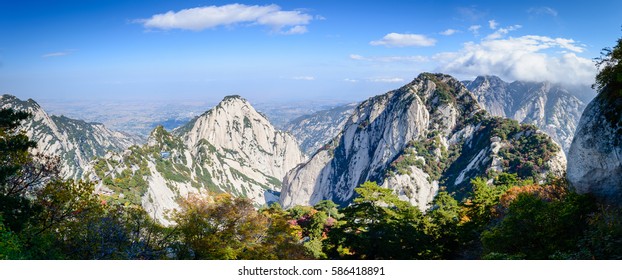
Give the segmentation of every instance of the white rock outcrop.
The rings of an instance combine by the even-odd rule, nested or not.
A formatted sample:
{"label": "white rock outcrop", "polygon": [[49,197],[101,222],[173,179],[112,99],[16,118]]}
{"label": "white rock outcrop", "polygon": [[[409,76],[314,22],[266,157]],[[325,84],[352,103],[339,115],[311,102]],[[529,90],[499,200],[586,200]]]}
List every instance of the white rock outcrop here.
{"label": "white rock outcrop", "polygon": [[622,116],[621,112],[622,96],[608,96],[616,93],[602,92],[586,108],[581,118],[568,155],[568,161],[567,178],[571,186],[579,193],[590,193],[603,200],[617,204],[622,206]]}

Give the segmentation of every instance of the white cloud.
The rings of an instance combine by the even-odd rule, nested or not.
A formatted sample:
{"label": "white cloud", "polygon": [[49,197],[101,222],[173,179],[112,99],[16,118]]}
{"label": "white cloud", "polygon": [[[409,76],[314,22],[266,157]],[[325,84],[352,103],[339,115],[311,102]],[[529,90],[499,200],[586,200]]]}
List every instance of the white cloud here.
{"label": "white cloud", "polygon": [[522,27],[521,25],[515,25],[507,27],[503,28],[500,28],[493,33],[490,34],[485,38],[489,40],[494,39],[498,39],[509,33],[511,31],[517,30],[518,29]]}
{"label": "white cloud", "polygon": [[50,53],[44,54],[41,56],[44,58],[53,57],[66,56],[70,54],[70,52],[52,52],[54,53]]}
{"label": "white cloud", "polygon": [[300,80],[311,81],[315,80],[315,77],[311,76],[295,76],[297,77],[292,77],[293,80]]}
{"label": "white cloud", "polygon": [[448,29],[442,32],[439,33],[442,35],[449,36],[454,34],[460,31],[453,29]]}
{"label": "white cloud", "polygon": [[494,30],[495,29],[498,27],[498,22],[497,22],[494,20],[490,20],[488,22],[489,24],[489,28]]}
{"label": "white cloud", "polygon": [[[275,26],[279,27],[286,26],[292,26],[304,24],[308,24],[312,17],[309,15],[296,11],[271,11],[266,13],[259,16],[256,20],[257,23],[264,25]],[[274,4],[270,6],[275,6]],[[278,6],[276,6],[279,10]]]}
{"label": "white cloud", "polygon": [[502,39],[485,39],[478,43],[471,42],[465,43],[463,49],[457,52],[440,53],[432,57],[440,63],[439,71],[450,73],[456,75],[483,75],[488,74],[497,75],[508,80],[547,81],[569,84],[577,84],[588,85],[593,83],[596,69],[591,59],[581,57],[576,54],[584,51],[574,40],[562,38],[552,38],[544,36],[528,35],[522,37]]}
{"label": "white cloud", "polygon": [[575,52],[580,53],[584,51],[584,48],[583,48],[579,46],[575,45],[575,41],[571,39],[557,38],[556,37],[553,41],[553,44],[557,44],[563,48]]}
{"label": "white cloud", "polygon": [[388,56],[370,57],[366,57],[356,54],[351,54],[349,57],[354,60],[364,61],[381,62],[424,62],[429,60],[427,57],[423,56]]}
{"label": "white cloud", "polygon": [[559,14],[558,13],[555,9],[548,7],[531,7],[527,12],[531,14],[542,15],[549,15],[555,17]]}
{"label": "white cloud", "polygon": [[371,82],[384,83],[399,83],[404,82],[404,79],[402,78],[393,77],[391,78],[384,77],[382,78],[371,78],[367,80]]}
{"label": "white cloud", "polygon": [[[284,34],[301,34],[306,32],[305,25],[309,24],[313,17],[299,11],[282,11],[280,7],[276,5],[267,5],[263,6],[255,5],[251,6],[242,4],[231,4],[220,6],[208,6],[185,9],[176,12],[171,11],[161,14],[157,14],[147,19],[141,19],[134,21],[141,23],[146,28],[150,28],[167,30],[174,29],[180,29],[198,31],[217,27],[244,23],[249,24],[255,24],[269,26],[275,31]],[[281,30],[287,27],[292,27],[286,31]]]}
{"label": "white cloud", "polygon": [[355,79],[345,78],[347,79],[344,79],[345,82],[356,83],[359,81]]}
{"label": "white cloud", "polygon": [[398,47],[421,46],[434,46],[437,40],[424,36],[426,35],[414,34],[407,34],[393,33],[389,33],[380,40],[370,42],[371,45],[376,46],[382,45],[390,47]]}
{"label": "white cloud", "polygon": [[284,32],[280,32],[283,34],[288,35],[299,34],[303,34],[307,32],[308,31],[306,27],[307,26],[297,25]]}
{"label": "white cloud", "polygon": [[478,35],[479,31],[479,30],[481,27],[481,25],[472,25],[467,29],[475,35]]}

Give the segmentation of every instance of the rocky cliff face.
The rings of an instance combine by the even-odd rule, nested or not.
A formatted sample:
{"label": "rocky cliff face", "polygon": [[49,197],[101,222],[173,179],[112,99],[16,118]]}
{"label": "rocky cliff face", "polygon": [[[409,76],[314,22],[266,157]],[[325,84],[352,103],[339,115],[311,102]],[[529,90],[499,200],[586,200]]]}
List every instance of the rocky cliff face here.
{"label": "rocky cliff face", "polygon": [[305,156],[299,149],[295,140],[291,135],[277,130],[245,100],[237,96],[231,96],[226,98],[215,107],[170,133],[159,126],[151,133],[147,144],[141,147],[134,147],[122,153],[112,154],[95,162],[91,175],[93,179],[100,181],[99,189],[103,192],[109,192],[119,199],[141,204],[154,217],[163,223],[167,224],[166,215],[167,211],[178,207],[176,200],[191,193],[224,192],[252,199],[256,205],[262,205],[278,199],[282,179],[286,172],[305,160]]}
{"label": "rocky cliff face", "polygon": [[214,108],[182,127],[173,132],[182,138],[187,147],[191,148],[193,156],[197,154],[203,144],[199,143],[206,141],[224,154],[228,154],[231,161],[228,165],[239,164],[249,170],[240,170],[244,174],[252,178],[256,175],[264,174],[281,180],[285,173],[306,159],[301,152],[294,138],[289,134],[275,129],[264,115],[259,113],[244,99],[238,96],[228,96]]}
{"label": "rocky cliff face", "polygon": [[527,82],[517,81],[508,83],[495,76],[479,76],[474,81],[466,82],[466,86],[476,97],[478,101],[487,111],[496,116],[511,118],[522,123],[535,125],[553,138],[556,142],[560,144],[566,153],[569,149],[578,122],[585,105],[575,94],[561,86],[545,82]]}
{"label": "rocky cliff face", "polygon": [[514,98],[511,94],[509,88],[509,84],[495,76],[479,76],[473,81],[467,81],[463,82],[467,88],[473,93],[480,104],[484,109],[494,116],[508,117],[508,115],[513,115],[512,110],[514,107]]}
{"label": "rocky cliff face", "polygon": [[[347,121],[341,133],[319,151],[307,162],[290,171],[284,179],[280,202],[285,207],[314,204],[324,199],[330,199],[341,204],[347,204],[352,198],[354,188],[368,180],[376,181],[385,187],[393,189],[404,200],[425,209],[436,194],[440,186],[445,186],[451,192],[464,195],[469,189],[469,179],[491,172],[516,172],[522,177],[532,176],[539,178],[545,173],[554,170],[560,173],[565,169],[565,159],[558,146],[532,126],[522,126],[514,121],[490,117],[479,105],[474,95],[455,79],[446,75],[424,73],[404,87],[370,99],[360,104]],[[541,148],[540,158],[530,158],[536,156],[530,150],[532,146]],[[528,166],[519,162],[521,157],[533,160]]]}
{"label": "rocky cliff face", "polygon": [[295,119],[285,125],[284,129],[292,134],[298,141],[302,150],[308,155],[312,155],[341,132],[348,119],[358,104],[354,103],[340,106],[327,110],[318,111],[312,114],[302,116]]}
{"label": "rocky cliff face", "polygon": [[615,204],[622,205],[622,96],[619,91],[606,88],[586,107],[581,118],[568,155],[568,161],[567,178],[573,188],[580,193],[591,193],[601,199]]}
{"label": "rocky cliff face", "polygon": [[109,151],[122,151],[136,143],[134,138],[122,133],[110,130],[98,123],[90,123],[61,116],[50,116],[33,100],[22,101],[12,95],[1,95],[0,100],[0,107],[26,111],[33,116],[23,124],[22,128],[30,139],[37,142],[37,147],[33,152],[47,155],[60,157],[62,166],[61,175],[66,178],[79,179],[91,160],[95,157],[103,156]]}

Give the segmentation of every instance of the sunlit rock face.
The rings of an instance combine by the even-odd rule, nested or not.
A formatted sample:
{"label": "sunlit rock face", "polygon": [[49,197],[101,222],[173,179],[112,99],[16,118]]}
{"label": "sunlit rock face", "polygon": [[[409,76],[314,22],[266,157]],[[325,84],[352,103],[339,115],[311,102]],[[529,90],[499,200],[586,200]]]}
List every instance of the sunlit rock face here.
{"label": "sunlit rock face", "polygon": [[[296,141],[290,134],[275,129],[262,114],[258,113],[246,100],[238,96],[229,96],[212,109],[195,118],[188,123],[170,132],[160,126],[153,130],[145,146],[139,147],[135,146],[122,153],[113,153],[93,164],[93,170],[89,173],[92,179],[99,182],[98,189],[140,203],[150,215],[162,223],[168,225],[171,221],[166,218],[171,211],[179,207],[178,200],[192,194],[211,195],[224,192],[237,197],[245,197],[250,199],[258,206],[277,201],[282,179],[289,170],[306,160]],[[124,181],[135,182],[134,187],[127,189]]]}
{"label": "sunlit rock face", "polygon": [[[423,210],[427,209],[441,187],[445,187],[448,191],[464,194],[468,192],[470,179],[485,174],[489,171],[513,171],[504,156],[508,156],[507,150],[521,145],[525,139],[545,144],[547,153],[536,168],[543,174],[554,170],[560,174],[565,168],[565,158],[560,148],[545,135],[532,126],[521,126],[506,119],[492,117],[483,110],[473,94],[461,83],[448,75],[424,73],[408,84],[396,90],[369,99],[361,103],[354,111],[339,134],[326,144],[305,163],[291,170],[284,179],[280,202],[285,208],[297,205],[312,205],[327,198],[345,206],[353,199],[354,189],[367,180],[374,181],[387,188],[393,189],[398,196]],[[502,135],[502,126],[513,124],[514,130]]]}
{"label": "sunlit rock face", "polygon": [[568,161],[567,178],[573,188],[580,193],[590,193],[602,200],[622,206],[622,96],[617,92],[604,89],[586,108],[581,118],[568,155]]}

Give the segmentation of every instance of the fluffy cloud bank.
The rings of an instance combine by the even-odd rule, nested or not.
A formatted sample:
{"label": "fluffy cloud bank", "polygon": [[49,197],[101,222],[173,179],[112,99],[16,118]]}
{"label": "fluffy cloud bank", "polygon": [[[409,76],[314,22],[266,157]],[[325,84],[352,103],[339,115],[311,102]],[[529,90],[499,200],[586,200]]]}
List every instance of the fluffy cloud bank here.
{"label": "fluffy cloud bank", "polygon": [[589,59],[578,56],[584,49],[572,39],[558,38],[552,38],[544,36],[528,35],[515,38],[496,39],[494,35],[478,43],[470,42],[465,43],[463,48],[456,52],[448,52],[435,55],[433,59],[439,62],[440,71],[457,75],[461,74],[470,76],[489,74],[496,75],[508,80],[547,81],[568,84],[577,84],[588,85],[593,83],[596,70],[593,62]]}
{"label": "fluffy cloud bank", "polygon": [[243,23],[253,25],[263,25],[271,27],[275,31],[284,34],[301,34],[307,31],[306,26],[312,20],[313,16],[297,11],[283,11],[278,5],[264,5],[266,6],[255,5],[251,6],[242,4],[231,4],[220,6],[208,6],[185,9],[176,12],[172,11],[161,14],[157,14],[147,19],[140,19],[136,21],[143,24],[146,29],[147,28],[168,30],[173,29],[180,29],[197,31],[212,28]]}

